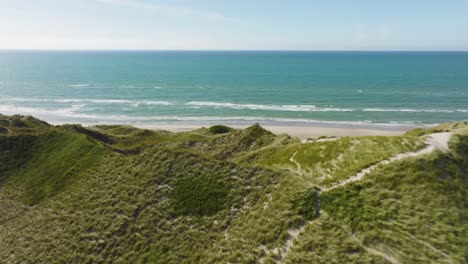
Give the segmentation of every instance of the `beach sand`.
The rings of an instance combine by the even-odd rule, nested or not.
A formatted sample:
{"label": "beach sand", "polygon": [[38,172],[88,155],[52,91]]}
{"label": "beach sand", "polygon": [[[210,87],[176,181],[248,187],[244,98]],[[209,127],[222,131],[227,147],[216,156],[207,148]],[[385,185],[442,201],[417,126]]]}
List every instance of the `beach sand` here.
{"label": "beach sand", "polygon": [[[336,127],[314,126],[305,126],[269,125],[260,124],[266,129],[276,134],[283,134],[285,133],[299,138],[303,140],[310,138],[317,138],[321,136],[335,137],[354,136],[369,136],[373,135],[388,136],[395,136],[404,134],[408,129],[401,128],[396,130],[395,128],[389,129],[382,128],[382,129],[354,127]],[[143,125],[133,125],[136,127],[157,130],[165,130],[175,132],[191,131],[203,127],[209,127],[214,124],[205,124],[207,125],[199,124],[145,124]],[[238,129],[242,129],[248,127],[249,125],[229,125],[228,126]]]}

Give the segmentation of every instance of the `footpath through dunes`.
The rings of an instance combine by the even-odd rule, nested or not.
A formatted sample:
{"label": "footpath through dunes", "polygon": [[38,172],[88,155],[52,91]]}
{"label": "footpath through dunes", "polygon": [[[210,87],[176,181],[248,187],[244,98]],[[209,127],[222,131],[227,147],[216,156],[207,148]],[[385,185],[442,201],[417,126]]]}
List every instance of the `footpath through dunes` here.
{"label": "footpath through dunes", "polygon": [[[451,132],[443,132],[441,133],[433,133],[428,135],[426,139],[426,145],[420,150],[398,154],[391,157],[364,169],[345,180],[344,180],[325,188],[320,188],[315,194],[316,199],[314,205],[317,217],[320,217],[320,205],[318,201],[318,197],[321,193],[330,191],[360,180],[379,166],[388,164],[392,162],[429,153],[436,150],[443,152],[448,152],[449,148],[448,143],[453,133]],[[305,229],[308,224],[313,224],[315,220],[313,221],[304,222],[296,228],[288,230],[288,237],[280,249],[280,258],[276,263],[283,263],[296,242],[300,239],[300,235],[304,233]],[[399,264],[400,262],[396,258],[385,252],[380,251],[377,249],[366,246],[353,234],[351,236],[364,250],[373,255],[377,255],[385,259],[392,264]],[[297,166],[297,172],[301,175],[301,164],[294,159],[298,152],[296,150],[289,160]],[[336,138],[332,138],[332,140],[336,140]]]}
{"label": "footpath through dunes", "polygon": [[425,147],[417,151],[413,152],[409,152],[398,154],[371,166],[364,169],[356,174],[352,176],[347,179],[332,185],[330,187],[320,188],[322,193],[323,192],[329,191],[360,180],[366,175],[378,167],[378,166],[388,164],[392,162],[429,153],[435,150],[438,150],[444,152],[448,152],[449,148],[448,143],[453,132],[444,132],[440,133],[435,133],[427,135],[426,143]]}

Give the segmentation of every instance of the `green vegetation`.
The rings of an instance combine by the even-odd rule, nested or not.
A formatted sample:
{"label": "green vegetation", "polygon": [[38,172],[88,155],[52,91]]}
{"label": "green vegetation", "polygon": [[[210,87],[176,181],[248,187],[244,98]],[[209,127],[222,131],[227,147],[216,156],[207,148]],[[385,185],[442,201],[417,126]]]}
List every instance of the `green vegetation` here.
{"label": "green vegetation", "polygon": [[23,195],[24,201],[28,204],[35,204],[47,197],[53,196],[79,177],[83,176],[87,171],[91,169],[99,163],[103,152],[103,147],[91,143],[82,135],[77,134],[61,133],[53,130],[42,135],[35,140],[34,147],[31,151],[32,155],[28,162],[27,166],[12,174],[13,179],[10,179],[19,187],[24,188],[25,191]]}
{"label": "green vegetation", "polygon": [[217,179],[217,177],[213,175],[191,175],[191,176],[183,178],[177,181],[171,195],[174,209],[177,213],[184,214],[190,214],[203,216],[204,215],[212,215],[224,208],[229,208],[228,203],[228,199],[229,190],[224,181]]}
{"label": "green vegetation", "polygon": [[307,220],[312,220],[320,216],[320,211],[319,190],[315,189],[313,190],[307,190],[306,192],[299,194],[299,197],[295,200],[293,202],[293,206],[298,212],[301,215]]}
{"label": "green vegetation", "polygon": [[[7,263],[337,263],[468,263],[468,194],[468,125],[462,122],[446,124],[427,130],[413,130],[400,137],[349,137],[304,143],[285,135],[275,135],[257,125],[242,130],[226,129],[222,126],[179,133],[139,129],[127,126],[99,126],[88,128],[77,125],[52,126],[31,117],[0,115],[0,239],[0,260]],[[379,166],[360,180],[328,191],[323,187],[332,186],[366,168],[398,153],[414,151],[423,147],[424,136],[437,131],[453,131],[449,153],[433,152]]]}
{"label": "green vegetation", "polygon": [[320,204],[329,217],[355,234],[366,245],[390,252],[397,258],[405,262],[417,263],[427,263],[432,261],[439,263],[463,263],[467,257],[466,253],[468,222],[468,215],[466,209],[468,193],[466,167],[461,166],[461,160],[453,159],[443,156],[434,154],[425,159],[411,159],[390,164],[377,170],[365,179],[346,188],[333,190],[320,196]]}
{"label": "green vegetation", "polygon": [[417,150],[423,146],[423,142],[422,138],[411,135],[404,135],[406,136],[392,137],[375,136],[369,137],[345,137],[328,141],[290,144],[277,146],[273,146],[249,153],[240,159],[241,162],[249,163],[269,168],[288,169],[307,177],[309,181],[320,186],[328,186],[355,174],[364,168],[397,154]]}
{"label": "green vegetation", "polygon": [[221,125],[210,126],[209,131],[213,134],[223,134],[228,133],[232,131],[233,131],[233,129],[229,127]]}

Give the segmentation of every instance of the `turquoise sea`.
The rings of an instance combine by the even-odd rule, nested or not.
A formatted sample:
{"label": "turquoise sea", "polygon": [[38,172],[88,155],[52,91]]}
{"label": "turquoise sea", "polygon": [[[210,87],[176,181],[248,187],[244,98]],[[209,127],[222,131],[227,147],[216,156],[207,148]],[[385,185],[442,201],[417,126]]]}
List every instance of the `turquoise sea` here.
{"label": "turquoise sea", "polygon": [[261,123],[384,126],[397,126],[430,124],[468,119],[468,52],[316,52],[294,51],[0,51],[0,113],[34,115],[52,123],[129,123],[138,124],[161,123]]}

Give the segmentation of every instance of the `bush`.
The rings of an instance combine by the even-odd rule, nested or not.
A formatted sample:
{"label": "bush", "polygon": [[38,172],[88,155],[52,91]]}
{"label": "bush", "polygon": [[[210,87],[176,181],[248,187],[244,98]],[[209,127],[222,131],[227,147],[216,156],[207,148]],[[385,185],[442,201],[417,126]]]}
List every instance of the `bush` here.
{"label": "bush", "polygon": [[221,125],[214,125],[216,126],[212,126],[209,128],[209,132],[213,134],[223,134],[231,132],[233,129],[227,126]]}
{"label": "bush", "polygon": [[228,201],[229,189],[224,182],[221,181],[212,175],[198,175],[200,176],[182,178],[177,181],[171,195],[173,208],[177,214],[184,215],[188,215],[209,216],[214,214],[223,209],[227,208]]}

